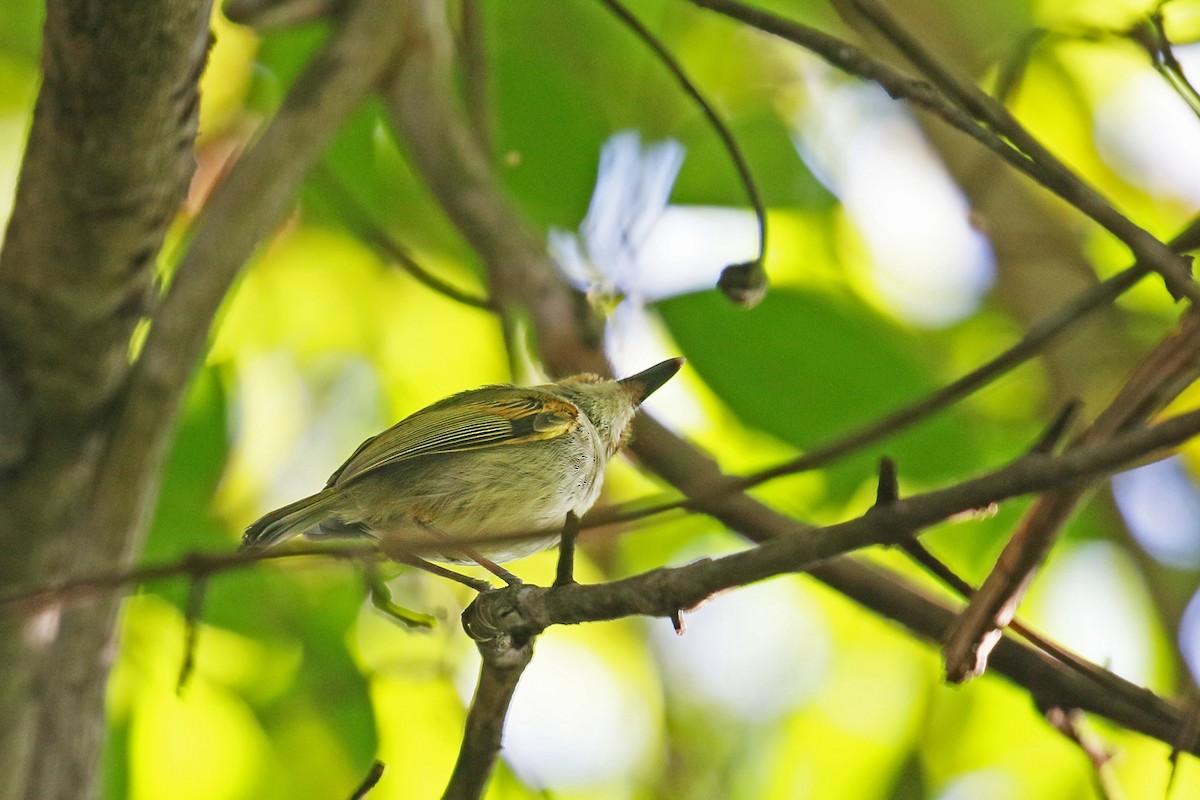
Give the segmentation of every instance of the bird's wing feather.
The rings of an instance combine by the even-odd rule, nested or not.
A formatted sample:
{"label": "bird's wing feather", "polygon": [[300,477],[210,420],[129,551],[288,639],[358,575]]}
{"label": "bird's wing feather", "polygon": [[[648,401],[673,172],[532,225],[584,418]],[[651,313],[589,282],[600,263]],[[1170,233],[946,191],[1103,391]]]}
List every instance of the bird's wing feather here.
{"label": "bird's wing feather", "polygon": [[568,433],[578,427],[580,411],[573,403],[546,393],[532,393],[527,389],[499,393],[494,389],[477,399],[470,397],[480,390],[454,397],[418,412],[363,443],[330,478],[327,486],[345,483],[382,467],[429,455],[467,451],[551,439]]}

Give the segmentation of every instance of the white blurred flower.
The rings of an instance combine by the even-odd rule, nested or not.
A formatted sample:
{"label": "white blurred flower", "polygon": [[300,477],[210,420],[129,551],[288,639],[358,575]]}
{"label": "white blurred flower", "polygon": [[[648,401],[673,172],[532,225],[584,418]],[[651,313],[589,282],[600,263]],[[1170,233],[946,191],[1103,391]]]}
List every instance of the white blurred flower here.
{"label": "white blurred flower", "polygon": [[1112,482],[1113,496],[1133,538],[1158,562],[1178,568],[1194,568],[1200,564],[1200,493],[1179,457],[1175,456],[1115,475]]}
{"label": "white blurred flower", "polygon": [[596,184],[587,214],[577,233],[550,229],[550,248],[566,274],[580,289],[595,293],[640,295],[642,267],[640,256],[643,247],[667,207],[671,190],[684,159],[684,147],[670,139],[643,147],[639,135],[631,130],[615,134],[602,148]]}
{"label": "white blurred flower", "polygon": [[841,83],[822,67],[810,67],[802,66],[811,100],[796,120],[795,146],[810,169],[840,200],[846,213],[862,237],[871,256],[871,276],[881,296],[897,315],[915,324],[931,326],[949,325],[973,312],[994,281],[994,261],[989,241],[969,224],[969,204],[923,136],[913,119],[877,86]]}
{"label": "white blurred flower", "polygon": [[793,585],[778,580],[755,584],[718,596],[684,615],[687,633],[678,637],[667,623],[652,627],[652,641],[664,665],[667,686],[690,703],[716,708],[747,722],[765,723],[784,717],[812,698],[826,681],[833,657],[833,642],[822,611],[806,594]]}
{"label": "white blurred flower", "polygon": [[669,356],[644,309],[646,303],[714,287],[723,267],[752,258],[757,244],[757,227],[752,213],[726,208],[669,205],[671,191],[684,159],[684,147],[674,139],[645,145],[634,130],[615,133],[602,147],[596,184],[587,214],[577,231],[550,229],[549,249],[569,281],[593,298],[612,298],[621,301],[610,315],[606,333],[606,352],[619,372],[636,370]]}
{"label": "white blurred flower", "polygon": [[[637,785],[637,776],[652,756],[659,733],[660,697],[647,694],[648,687],[622,674],[594,649],[561,635],[546,635],[539,639],[536,658],[531,661],[515,691],[504,727],[504,757],[525,784],[546,790],[605,789],[604,796],[618,797],[618,787]],[[456,683],[464,702],[470,697],[479,660],[472,654],[461,666]]]}
{"label": "white blurred flower", "polygon": [[[1126,180],[1151,192],[1170,195],[1195,207],[1200,205],[1200,120],[1158,74],[1148,68],[1133,75],[1099,100],[1096,106],[1094,120],[1097,147],[1103,159]],[[1175,47],[1174,53],[1190,76],[1200,72],[1200,45]]]}

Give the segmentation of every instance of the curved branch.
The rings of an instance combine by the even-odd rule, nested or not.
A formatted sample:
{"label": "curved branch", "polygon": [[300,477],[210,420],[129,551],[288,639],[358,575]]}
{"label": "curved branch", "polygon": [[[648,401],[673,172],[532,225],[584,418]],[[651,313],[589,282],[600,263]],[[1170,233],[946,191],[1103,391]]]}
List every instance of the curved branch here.
{"label": "curved branch", "polygon": [[[512,698],[520,678],[532,657],[533,637],[513,633],[492,627],[493,635],[480,636],[476,640],[482,659],[479,679],[469,708],[463,739],[455,766],[442,800],[473,800],[482,796],[500,750],[504,724]],[[514,610],[494,601],[476,615],[464,614],[464,626],[468,618],[488,618],[491,623],[499,622],[499,618],[489,618],[492,612],[503,616],[512,614]]]}
{"label": "curved branch", "polygon": [[[695,5],[704,7],[801,46],[845,72],[873,81],[895,98],[903,98],[932,113],[972,137],[1110,232],[1126,245],[1140,263],[1160,274],[1173,294],[1200,303],[1200,287],[1191,280],[1187,264],[1161,242],[1125,216],[1051,154],[1000,105],[975,87],[964,84],[944,69],[915,42],[872,0],[850,0],[881,27],[934,83],[913,79],[888,65],[870,57],[851,44],[795,21],[731,0],[689,0]],[[951,102],[935,88],[940,86],[956,102]]]}
{"label": "curved branch", "polygon": [[403,245],[398,242],[373,219],[370,213],[340,178],[331,170],[322,165],[318,169],[319,176],[326,189],[336,196],[335,206],[342,222],[378,252],[383,260],[393,261],[402,269],[427,288],[464,305],[484,310],[494,310],[494,306],[487,298],[479,297],[457,288],[422,266]]}
{"label": "curved branch", "polygon": [[[589,320],[585,301],[565,285],[544,244],[526,220],[514,213],[455,94],[451,38],[442,6],[425,3],[408,17],[412,39],[393,80],[381,91],[393,125],[413,165],[459,230],[483,259],[489,271],[490,297],[508,316],[534,314],[541,352],[552,373],[608,372],[607,363],[595,347],[600,338],[599,326]],[[581,326],[590,332],[581,339]]]}
{"label": "curved branch", "polygon": [[692,81],[677,60],[644,24],[617,0],[599,0],[604,6],[646,44],[673,76],[683,91],[694,101],[719,137],[735,167],[756,217],[759,236],[759,249],[757,258],[753,261],[728,267],[723,271],[718,285],[731,300],[747,307],[757,304],[765,294],[767,281],[763,266],[767,247],[767,210],[744,155],[728,126]]}

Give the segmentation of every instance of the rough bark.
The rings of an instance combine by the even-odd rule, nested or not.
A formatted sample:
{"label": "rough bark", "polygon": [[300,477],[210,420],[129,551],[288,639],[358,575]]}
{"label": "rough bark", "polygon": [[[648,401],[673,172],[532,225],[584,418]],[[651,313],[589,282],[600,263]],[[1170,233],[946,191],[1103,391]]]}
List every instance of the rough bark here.
{"label": "rough bark", "polygon": [[[0,469],[0,585],[34,581],[104,563],[113,543],[123,543],[130,530],[97,530],[89,523],[90,493],[108,438],[110,410],[129,372],[129,336],[152,300],[156,258],[169,222],[183,197],[194,168],[192,146],[197,124],[198,81],[209,45],[210,0],[121,4],[61,0],[48,5],[42,58],[44,75],[0,262],[0,437],[4,444]],[[93,794],[95,768],[104,729],[103,694],[117,600],[108,596],[67,610],[53,609],[26,624],[0,622],[0,798],[79,798]]]}
{"label": "rough bark", "polygon": [[[211,320],[243,263],[286,217],[303,176],[392,59],[402,34],[395,0],[362,0],[346,7],[344,23],[297,81],[272,123],[210,196],[167,294],[152,308],[155,258],[192,173],[198,81],[209,42],[210,0],[168,3],[60,3],[50,8],[45,35],[45,75],[0,266],[0,419],[0,514],[0,587],[41,583],[58,576],[126,565],[139,552],[157,493],[157,480],[189,376],[204,353]],[[112,655],[118,598],[106,595],[81,603],[51,606],[26,623],[0,620],[0,800],[93,797],[104,729],[103,692]],[[140,357],[130,364],[132,329],[145,316],[153,321]]]}

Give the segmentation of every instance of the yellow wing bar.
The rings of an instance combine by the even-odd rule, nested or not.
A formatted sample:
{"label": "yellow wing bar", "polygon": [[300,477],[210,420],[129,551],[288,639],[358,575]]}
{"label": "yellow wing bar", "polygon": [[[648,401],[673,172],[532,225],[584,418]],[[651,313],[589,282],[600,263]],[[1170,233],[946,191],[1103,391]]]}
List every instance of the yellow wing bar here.
{"label": "yellow wing bar", "polygon": [[532,393],[527,389],[493,387],[464,393],[448,399],[416,413],[363,443],[330,478],[327,486],[345,483],[381,467],[424,456],[547,440],[566,434],[579,426],[579,409],[573,404],[549,394]]}

